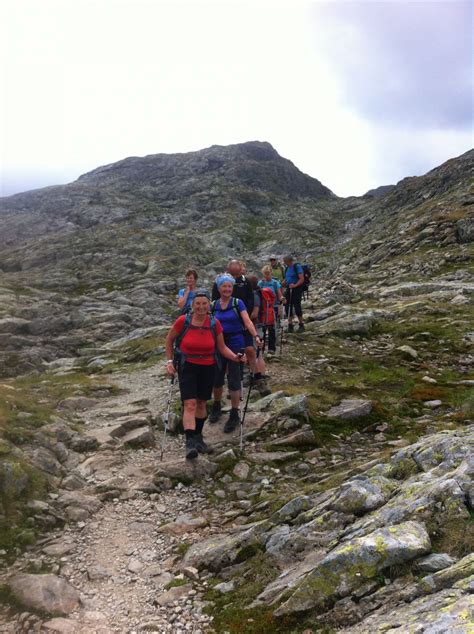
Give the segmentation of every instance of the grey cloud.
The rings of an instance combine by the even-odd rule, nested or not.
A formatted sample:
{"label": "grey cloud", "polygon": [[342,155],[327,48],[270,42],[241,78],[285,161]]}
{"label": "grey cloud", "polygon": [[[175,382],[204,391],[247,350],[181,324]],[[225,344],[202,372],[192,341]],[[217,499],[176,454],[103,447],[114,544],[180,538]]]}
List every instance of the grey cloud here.
{"label": "grey cloud", "polygon": [[329,64],[341,82],[343,97],[349,107],[371,121],[388,125],[420,126],[437,128],[466,129],[472,125],[473,92],[472,53],[473,42],[472,27],[473,8],[470,2],[454,0],[441,2],[343,2],[318,4],[312,11],[313,32],[318,34],[317,47],[321,47]]}

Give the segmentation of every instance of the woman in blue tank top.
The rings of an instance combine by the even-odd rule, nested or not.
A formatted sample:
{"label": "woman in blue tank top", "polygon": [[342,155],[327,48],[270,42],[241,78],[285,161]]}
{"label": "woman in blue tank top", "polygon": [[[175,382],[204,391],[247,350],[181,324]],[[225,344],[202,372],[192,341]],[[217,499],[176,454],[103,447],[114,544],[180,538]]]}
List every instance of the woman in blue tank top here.
{"label": "woman in blue tank top", "polygon": [[[232,297],[234,278],[230,275],[225,274],[218,277],[216,282],[220,298],[213,303],[212,312],[222,325],[225,343],[232,351],[237,353],[245,348],[244,330],[247,330],[256,340],[258,345],[260,341],[254,325],[249,316],[244,303],[240,300]],[[216,370],[213,391],[214,401],[209,418],[210,423],[217,422],[221,414],[221,401],[226,373],[231,399],[231,409],[229,417],[224,426],[224,432],[229,433],[233,431],[240,422],[239,413],[241,383],[240,364],[223,358],[221,368]]]}

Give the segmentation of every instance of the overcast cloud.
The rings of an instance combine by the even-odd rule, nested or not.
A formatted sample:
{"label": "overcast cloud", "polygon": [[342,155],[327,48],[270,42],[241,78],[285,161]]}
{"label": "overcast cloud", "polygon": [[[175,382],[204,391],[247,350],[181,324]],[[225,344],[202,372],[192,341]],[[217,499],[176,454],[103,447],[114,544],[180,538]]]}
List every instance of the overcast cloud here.
{"label": "overcast cloud", "polygon": [[367,189],[425,171],[472,147],[472,4],[458,0],[439,2],[297,2],[288,3],[234,2],[162,2],[155,0],[4,0],[0,7],[0,196],[35,187],[71,181],[87,170],[133,155],[197,150],[215,144],[226,144],[258,139],[271,142],[280,153],[340,195],[363,194]]}

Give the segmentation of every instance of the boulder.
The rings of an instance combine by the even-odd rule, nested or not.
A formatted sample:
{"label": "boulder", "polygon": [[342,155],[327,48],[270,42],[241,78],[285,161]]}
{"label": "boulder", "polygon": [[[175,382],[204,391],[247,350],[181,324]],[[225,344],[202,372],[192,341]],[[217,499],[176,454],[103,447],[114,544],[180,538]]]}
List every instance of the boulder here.
{"label": "boulder", "polygon": [[174,482],[180,482],[184,484],[191,484],[195,481],[212,475],[216,472],[218,468],[217,464],[208,460],[201,455],[197,460],[186,460],[182,459],[168,462],[164,462],[159,465],[155,473],[154,480],[155,483],[159,482],[161,477],[165,477],[170,479]]}
{"label": "boulder", "polygon": [[316,445],[316,437],[312,429],[309,425],[305,425],[302,429],[286,436],[273,441],[269,444],[272,447],[288,446],[295,447],[304,447]]}
{"label": "boulder", "polygon": [[53,574],[33,574],[19,573],[9,579],[8,584],[10,590],[15,600],[28,609],[51,615],[67,615],[80,607],[80,599],[78,591],[63,579]]}
{"label": "boulder", "polygon": [[353,313],[345,310],[322,321],[316,321],[306,324],[306,330],[317,335],[321,336],[333,334],[342,336],[361,335],[368,335],[376,323],[376,315],[374,311],[370,310],[364,313]]}
{"label": "boulder", "polygon": [[92,408],[100,402],[98,400],[82,396],[77,397],[71,397],[64,399],[58,403],[57,408],[61,410],[76,411],[83,411]]}
{"label": "boulder", "polygon": [[328,417],[339,419],[353,419],[362,418],[370,414],[373,406],[372,402],[368,400],[354,399],[345,399],[337,406],[333,407],[324,414]]}
{"label": "boulder", "polygon": [[397,482],[381,476],[368,477],[366,476],[356,476],[341,486],[334,500],[331,504],[332,509],[345,513],[357,515],[362,515],[380,507],[385,504],[397,487]]}
{"label": "boulder", "polygon": [[208,522],[205,517],[192,517],[186,514],[184,514],[179,516],[172,522],[165,524],[158,529],[158,532],[178,536],[182,535],[186,533],[195,531],[200,528],[207,526]]}
{"label": "boulder", "polygon": [[460,244],[464,244],[469,243],[474,241],[474,218],[464,218],[460,219],[456,222],[456,228],[457,240]]}
{"label": "boulder", "polygon": [[396,349],[405,359],[410,360],[416,361],[419,357],[417,352],[411,346],[407,345],[403,345],[396,348]]}
{"label": "boulder", "polygon": [[216,534],[206,539],[195,542],[186,553],[183,560],[183,567],[193,567],[199,570],[206,569],[217,572],[226,567],[239,562],[251,556],[263,543],[263,533],[268,524],[264,523],[259,523],[243,531],[236,534]]}
{"label": "boulder", "polygon": [[178,601],[188,594],[192,589],[192,584],[183,584],[185,585],[176,586],[172,588],[160,595],[156,599],[156,603],[162,607]]}
{"label": "boulder", "polygon": [[284,391],[277,391],[257,401],[249,407],[252,411],[259,412],[267,412],[272,414],[276,417],[285,416],[307,416],[308,411],[307,396],[304,394],[299,394],[292,396],[285,396]]}
{"label": "boulder", "polygon": [[131,448],[144,447],[152,447],[156,445],[155,437],[153,431],[149,425],[145,427],[140,427],[129,432],[125,434],[122,439],[123,444]]}
{"label": "boulder", "polygon": [[423,572],[437,572],[445,569],[455,564],[455,560],[448,554],[444,553],[433,553],[429,555],[418,560],[416,564],[417,569]]}
{"label": "boulder", "polygon": [[322,608],[335,602],[339,597],[348,596],[357,588],[376,576],[380,571],[394,565],[399,565],[425,554],[431,550],[430,538],[423,524],[412,521],[380,529],[362,538],[357,538],[341,544],[327,554],[304,579],[281,606],[275,610],[275,617],[307,611],[314,608]]}

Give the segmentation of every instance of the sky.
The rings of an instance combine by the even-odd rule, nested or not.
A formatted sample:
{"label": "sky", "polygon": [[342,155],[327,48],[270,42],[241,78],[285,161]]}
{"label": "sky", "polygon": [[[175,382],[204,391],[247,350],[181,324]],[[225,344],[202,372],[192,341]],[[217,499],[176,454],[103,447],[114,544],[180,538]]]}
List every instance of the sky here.
{"label": "sky", "polygon": [[71,182],[84,172],[129,156],[194,151],[207,147],[255,140],[268,141],[283,156],[341,196],[360,195],[372,188],[425,172],[473,147],[473,4],[462,0],[409,1],[405,0],[244,1],[75,0],[2,0],[0,7],[0,196],[48,185]]}

